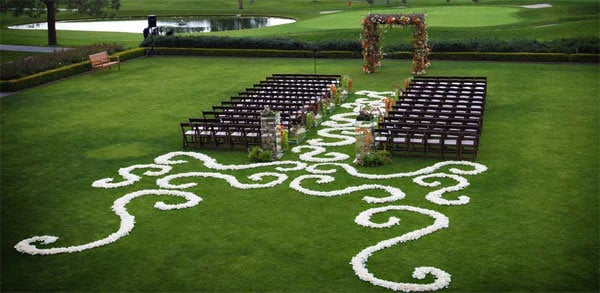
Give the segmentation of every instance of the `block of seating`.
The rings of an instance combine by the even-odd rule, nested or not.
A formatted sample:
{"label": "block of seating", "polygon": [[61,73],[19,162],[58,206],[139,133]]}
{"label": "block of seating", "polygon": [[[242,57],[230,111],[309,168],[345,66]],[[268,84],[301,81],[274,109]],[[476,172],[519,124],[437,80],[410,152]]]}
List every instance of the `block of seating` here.
{"label": "block of seating", "polygon": [[233,147],[240,145],[246,146],[260,144],[260,112],[267,107],[272,110],[279,111],[281,116],[281,123],[288,128],[301,123],[302,119],[307,111],[318,112],[322,99],[329,95],[330,84],[340,84],[341,75],[287,74],[275,74],[258,83],[226,101],[222,101],[220,105],[213,105],[211,111],[202,111],[202,118],[192,118],[187,122],[181,122],[184,147],[194,145],[199,147],[208,146],[218,147],[224,145]]}
{"label": "block of seating", "polygon": [[480,133],[482,128],[487,88],[487,77],[463,77],[451,76],[447,77],[415,76],[412,81],[403,92],[398,101],[386,115],[378,129],[374,130],[375,140],[379,148],[386,148],[390,151],[413,155],[422,155],[435,154],[443,157],[447,156],[466,157],[476,158]]}

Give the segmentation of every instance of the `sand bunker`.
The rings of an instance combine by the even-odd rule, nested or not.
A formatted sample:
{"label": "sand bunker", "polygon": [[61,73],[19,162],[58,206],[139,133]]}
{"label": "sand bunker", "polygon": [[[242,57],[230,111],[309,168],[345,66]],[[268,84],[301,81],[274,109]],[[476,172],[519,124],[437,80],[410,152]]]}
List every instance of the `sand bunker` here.
{"label": "sand bunker", "polygon": [[552,7],[552,5],[547,3],[543,3],[541,4],[524,5],[520,6],[520,7],[532,9],[545,8]]}

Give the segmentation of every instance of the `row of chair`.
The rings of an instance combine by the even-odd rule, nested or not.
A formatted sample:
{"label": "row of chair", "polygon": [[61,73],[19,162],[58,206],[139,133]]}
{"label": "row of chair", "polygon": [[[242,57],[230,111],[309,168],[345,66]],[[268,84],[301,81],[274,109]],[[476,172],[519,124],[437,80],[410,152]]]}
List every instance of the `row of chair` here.
{"label": "row of chair", "polygon": [[181,128],[183,135],[183,148],[191,146],[198,147],[212,147],[227,146],[233,148],[237,146],[242,146],[246,148],[252,145],[260,145],[261,129],[260,124],[241,124],[219,123],[214,123],[206,122],[202,123],[192,122],[181,122]]}
{"label": "row of chair", "polygon": [[452,157],[461,158],[467,157],[476,158],[479,139],[479,134],[475,132],[471,133],[467,132],[443,130],[420,130],[391,128],[379,128],[373,130],[374,140],[379,146],[383,146],[392,153],[408,155],[428,156],[432,155],[444,158]]}
{"label": "row of chair", "polygon": [[301,123],[306,111],[318,111],[324,96],[329,93],[331,83],[336,86],[340,83],[341,75],[335,75],[274,74],[257,84],[252,88],[248,88],[237,96],[232,97],[227,101],[222,101],[220,105],[213,105],[211,111],[202,111],[203,118],[190,118],[188,122],[181,122],[181,129],[183,137],[183,147],[218,147],[223,146],[234,147],[239,146],[247,148],[253,145],[261,145],[261,112],[266,108],[280,112],[281,122],[283,126],[288,128]]}

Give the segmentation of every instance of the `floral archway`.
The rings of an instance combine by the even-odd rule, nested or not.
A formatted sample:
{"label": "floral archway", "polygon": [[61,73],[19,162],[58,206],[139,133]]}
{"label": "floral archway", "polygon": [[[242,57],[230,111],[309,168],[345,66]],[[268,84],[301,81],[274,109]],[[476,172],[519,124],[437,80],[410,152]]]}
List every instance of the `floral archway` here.
{"label": "floral archway", "polygon": [[381,46],[381,26],[387,24],[391,27],[395,25],[400,25],[404,27],[412,25],[413,63],[412,74],[423,74],[429,65],[429,52],[428,39],[425,21],[425,14],[369,14],[362,20],[363,32],[361,40],[363,59],[364,59],[363,70],[366,73],[375,73],[377,67],[381,66],[382,53]]}

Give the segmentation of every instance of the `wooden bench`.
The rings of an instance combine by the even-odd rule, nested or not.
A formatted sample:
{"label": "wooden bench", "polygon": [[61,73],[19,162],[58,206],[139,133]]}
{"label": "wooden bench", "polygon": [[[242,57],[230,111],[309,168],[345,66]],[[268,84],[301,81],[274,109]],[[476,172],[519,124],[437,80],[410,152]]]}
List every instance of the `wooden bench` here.
{"label": "wooden bench", "polygon": [[120,70],[120,63],[119,56],[116,56],[116,60],[112,62],[106,50],[102,52],[90,55],[89,54],[89,58],[91,62],[92,67],[92,71],[99,69],[103,70],[103,69],[108,67],[110,72],[110,70],[111,66],[116,65],[118,66],[118,70]]}

